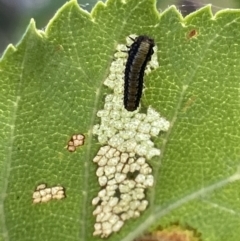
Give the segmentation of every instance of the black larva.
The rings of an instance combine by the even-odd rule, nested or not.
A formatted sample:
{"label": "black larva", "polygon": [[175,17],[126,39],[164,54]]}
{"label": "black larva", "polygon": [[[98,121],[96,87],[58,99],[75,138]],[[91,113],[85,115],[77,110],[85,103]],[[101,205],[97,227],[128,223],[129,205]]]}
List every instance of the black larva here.
{"label": "black larva", "polygon": [[132,111],[136,110],[139,105],[140,99],[142,94],[143,84],[143,78],[145,69],[147,64],[151,59],[152,54],[154,53],[153,49],[154,45],[154,40],[146,36],[139,36],[132,40],[134,40],[133,44],[130,46],[130,50],[128,52],[128,57],[125,70],[124,85],[124,106],[128,111]]}

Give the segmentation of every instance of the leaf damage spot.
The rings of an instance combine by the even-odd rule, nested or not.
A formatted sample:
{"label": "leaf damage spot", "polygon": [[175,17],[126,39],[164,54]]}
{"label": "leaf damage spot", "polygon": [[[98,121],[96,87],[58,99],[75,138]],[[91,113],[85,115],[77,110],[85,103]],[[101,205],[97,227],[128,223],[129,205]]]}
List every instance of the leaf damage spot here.
{"label": "leaf damage spot", "polygon": [[[96,217],[93,235],[105,238],[121,229],[126,220],[139,217],[143,211],[147,209],[148,203],[145,195],[147,188],[152,187],[154,183],[154,179],[151,166],[146,162],[153,157],[160,155],[160,150],[154,147],[151,137],[156,137],[162,131],[167,131],[169,127],[170,123],[151,107],[147,108],[147,113],[139,113],[139,109],[130,112],[125,109],[123,103],[124,82],[123,80],[127,57],[127,46],[121,44],[117,46],[117,51],[114,56],[115,57],[110,67],[110,73],[104,83],[106,85],[113,90],[113,94],[106,95],[104,109],[97,112],[97,116],[101,118],[101,123],[94,126],[93,133],[98,136],[98,140],[102,146],[92,161],[98,165],[96,173],[101,189],[96,197],[92,200],[92,204],[96,207],[92,214]],[[157,46],[155,46],[154,53],[145,70],[146,75],[154,69],[158,68],[157,51]],[[129,39],[127,36],[127,45],[130,45],[136,36],[132,35]]]}
{"label": "leaf damage spot", "polygon": [[58,52],[59,51],[63,51],[64,50],[63,46],[59,44],[59,45],[56,46],[56,51]]}
{"label": "leaf damage spot", "polygon": [[145,235],[135,240],[136,241],[158,241],[162,240],[167,241],[202,241],[201,236],[197,231],[189,227],[184,228],[178,225],[173,225],[163,230],[157,230],[151,233]]}
{"label": "leaf damage spot", "polygon": [[84,145],[85,136],[81,134],[74,134],[69,141],[67,146],[67,150],[70,152],[74,152],[75,151],[77,147]]}
{"label": "leaf damage spot", "polygon": [[60,186],[61,185],[50,187],[46,187],[48,186],[44,183],[39,185],[38,185],[35,190],[32,196],[32,201],[34,204],[41,203],[45,203],[55,199],[56,200],[60,200],[66,197],[65,192],[65,191],[64,187]]}
{"label": "leaf damage spot", "polygon": [[[94,235],[101,235],[101,237],[106,237],[112,233],[120,230],[125,220],[139,217],[141,212],[145,210],[149,202],[145,198],[145,191],[147,187],[151,187],[153,184],[152,168],[147,163],[145,157],[138,157],[133,153],[122,153],[115,148],[108,146],[101,147],[93,161],[99,165],[96,174],[98,176],[99,184],[102,188],[97,197],[92,200],[92,204],[97,206],[93,213],[96,217],[96,222]],[[134,174],[136,171],[137,175],[133,178],[129,178],[127,174]]]}
{"label": "leaf damage spot", "polygon": [[184,112],[185,113],[191,106],[192,108],[192,106],[195,102],[197,98],[197,96],[191,96],[185,103],[183,107],[182,112]]}
{"label": "leaf damage spot", "polygon": [[192,29],[190,32],[189,31],[187,35],[188,39],[194,38],[192,37],[197,37],[198,33],[196,29]]}

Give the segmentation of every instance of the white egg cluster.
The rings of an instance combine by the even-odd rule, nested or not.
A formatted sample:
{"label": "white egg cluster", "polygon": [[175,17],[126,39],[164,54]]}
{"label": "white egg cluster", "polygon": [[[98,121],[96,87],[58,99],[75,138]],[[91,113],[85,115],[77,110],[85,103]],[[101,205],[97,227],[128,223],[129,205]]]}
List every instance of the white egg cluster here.
{"label": "white egg cluster", "polygon": [[73,135],[68,143],[67,147],[68,151],[73,152],[75,151],[78,146],[82,146],[84,143],[85,136],[81,134],[75,134],[77,135]]}
{"label": "white egg cluster", "polygon": [[[98,141],[103,145],[93,160],[98,166],[96,173],[101,189],[96,197],[92,200],[92,204],[96,207],[93,213],[96,217],[95,230],[93,234],[103,237],[107,237],[111,234],[120,230],[126,220],[133,218],[139,217],[141,212],[145,210],[148,204],[145,194],[147,188],[153,186],[154,180],[152,173],[152,169],[146,160],[150,159],[154,156],[160,155],[160,150],[154,147],[151,137],[157,136],[160,131],[167,131],[170,125],[168,121],[160,116],[161,115],[152,108],[148,107],[147,114],[139,113],[139,107],[136,111],[130,112],[125,109],[123,105],[123,101],[124,71],[127,58],[127,47],[124,45],[117,45],[117,51],[114,55],[115,59],[112,63],[110,69],[110,73],[104,83],[108,87],[113,90],[113,94],[107,95],[105,99],[105,104],[103,110],[98,111],[97,116],[101,118],[101,123],[93,127],[93,134],[98,135]],[[158,67],[157,54],[157,50],[154,46],[154,54],[145,71],[146,74]],[[132,40],[127,37],[127,45],[131,45]],[[137,36],[130,36],[134,38]]]}
{"label": "white egg cluster", "polygon": [[58,200],[62,199],[66,197],[65,195],[65,191],[63,187],[61,186],[56,186],[48,188],[46,184],[41,184],[37,186],[33,194],[32,199],[33,197],[33,202],[34,204],[39,203],[44,203],[54,199]]}

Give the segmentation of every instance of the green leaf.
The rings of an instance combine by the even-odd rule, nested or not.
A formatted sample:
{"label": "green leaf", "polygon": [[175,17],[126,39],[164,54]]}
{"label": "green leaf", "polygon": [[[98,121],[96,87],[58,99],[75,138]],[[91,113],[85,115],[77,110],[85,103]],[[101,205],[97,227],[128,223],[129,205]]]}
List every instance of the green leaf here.
{"label": "green leaf", "polygon": [[[161,155],[148,161],[153,168],[155,184],[146,194],[150,203],[148,208],[139,218],[127,221],[119,233],[110,236],[107,240],[132,240],[143,232],[160,225],[164,228],[176,223],[185,228],[190,228],[201,234],[201,240],[219,241],[224,240],[235,241],[239,238],[240,183],[239,159],[240,113],[239,103],[240,49],[240,10],[223,10],[213,17],[209,5],[183,19],[174,6],[160,15],[155,8],[155,0],[128,1],[110,0],[105,4],[99,2],[90,14],[80,9],[76,1],[72,0],[64,5],[49,23],[45,31],[36,30],[33,19],[17,47],[9,45],[0,62],[0,133],[1,137],[0,160],[0,240],[30,241],[35,240],[101,240],[93,235],[95,218],[92,214],[94,207],[90,204],[100,189],[95,173],[97,166],[92,161],[101,145],[92,133],[93,126],[101,122],[96,113],[104,107],[104,96],[112,91],[102,84],[108,75],[117,44],[125,44],[125,38],[131,34],[152,36],[158,47],[159,68],[145,77],[145,91],[142,100],[142,113],[150,105],[171,123],[170,129],[154,139],[155,146],[161,150]],[[39,183],[46,183],[50,186],[61,184],[66,189],[66,198],[62,200],[32,205],[32,193]],[[65,147],[72,135],[78,133],[85,134],[85,144],[74,152],[68,152]]]}

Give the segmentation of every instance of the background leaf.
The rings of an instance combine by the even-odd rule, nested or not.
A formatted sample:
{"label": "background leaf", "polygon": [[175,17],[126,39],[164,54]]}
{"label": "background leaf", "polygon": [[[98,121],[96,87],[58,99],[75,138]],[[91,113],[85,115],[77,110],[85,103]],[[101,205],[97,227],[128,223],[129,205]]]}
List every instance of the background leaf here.
{"label": "background leaf", "polygon": [[[80,9],[76,1],[70,1],[60,9],[48,25],[45,32],[36,30],[34,21],[31,22],[23,38],[16,48],[10,45],[5,52],[0,64],[0,83],[2,92],[0,96],[0,128],[1,132],[0,167],[0,240],[101,240],[92,236],[95,219],[92,215],[93,208],[90,202],[100,189],[95,175],[96,167],[92,160],[100,146],[92,132],[93,125],[100,122],[95,113],[104,106],[104,95],[109,91],[102,83],[107,76],[117,43],[125,43],[125,38],[130,34],[146,34],[154,38],[158,46],[160,67],[145,78],[146,86],[142,103],[143,109],[150,105],[158,111],[172,123],[169,131],[155,139],[156,146],[162,150],[161,158],[155,158],[149,163],[153,166],[156,184],[148,193],[150,204],[148,209],[140,218],[127,222],[120,232],[111,236],[108,240],[131,240],[144,230],[160,225],[164,228],[175,222],[184,227],[190,227],[200,233],[203,240],[222,240],[235,241],[239,235],[239,177],[239,156],[240,110],[239,106],[240,44],[239,32],[240,18],[240,10],[224,10],[213,17],[208,6],[183,19],[173,6],[159,16],[153,0],[129,1],[123,4],[120,0],[110,0],[104,5],[100,1],[90,14]],[[62,184],[66,189],[67,199],[40,205],[32,205],[32,192],[39,183],[46,183],[50,185]],[[72,135],[76,133],[83,133],[86,137],[85,145],[72,154],[64,148]]]}

